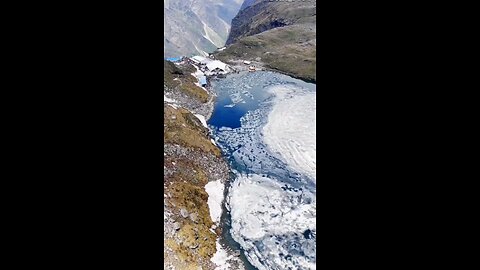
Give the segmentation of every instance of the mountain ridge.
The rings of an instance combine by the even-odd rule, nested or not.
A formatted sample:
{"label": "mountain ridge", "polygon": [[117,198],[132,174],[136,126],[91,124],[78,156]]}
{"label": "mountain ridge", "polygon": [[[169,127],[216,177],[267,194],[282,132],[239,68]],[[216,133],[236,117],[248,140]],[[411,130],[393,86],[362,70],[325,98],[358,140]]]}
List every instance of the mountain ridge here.
{"label": "mountain ridge", "polygon": [[231,19],[234,17],[241,5],[241,0],[206,0],[202,1],[194,0],[178,0],[176,1],[164,0],[164,58],[195,55],[205,55],[224,45],[229,33]]}

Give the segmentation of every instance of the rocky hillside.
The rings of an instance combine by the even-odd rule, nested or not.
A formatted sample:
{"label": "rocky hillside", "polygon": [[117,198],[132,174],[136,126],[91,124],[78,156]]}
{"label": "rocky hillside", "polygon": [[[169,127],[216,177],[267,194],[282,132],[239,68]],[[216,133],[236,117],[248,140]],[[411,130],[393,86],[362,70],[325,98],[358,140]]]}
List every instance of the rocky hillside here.
{"label": "rocky hillside", "polygon": [[215,54],[217,58],[226,62],[240,59],[260,62],[266,67],[309,81],[316,81],[316,72],[315,68],[316,60],[316,1],[309,1],[283,2],[263,0],[246,0],[239,12],[232,21],[232,27],[226,43],[228,48]]}
{"label": "rocky hillside", "polygon": [[227,39],[230,28],[230,23],[232,19],[237,13],[243,0],[164,0],[164,57],[175,57],[196,54],[202,55],[213,52],[217,48],[222,47]]}
{"label": "rocky hillside", "polygon": [[[213,109],[213,96],[207,90],[196,85],[196,78],[190,74],[197,70],[192,65],[186,64],[177,65],[170,62],[164,61],[164,229],[164,269],[214,269],[215,265],[211,261],[218,248],[216,241],[221,232],[217,224],[212,221],[208,204],[208,194],[205,189],[205,185],[211,181],[227,181],[229,172],[228,165],[222,157],[219,149],[211,140],[208,129],[203,122],[208,118]],[[234,269],[243,269],[237,258],[230,262]]]}

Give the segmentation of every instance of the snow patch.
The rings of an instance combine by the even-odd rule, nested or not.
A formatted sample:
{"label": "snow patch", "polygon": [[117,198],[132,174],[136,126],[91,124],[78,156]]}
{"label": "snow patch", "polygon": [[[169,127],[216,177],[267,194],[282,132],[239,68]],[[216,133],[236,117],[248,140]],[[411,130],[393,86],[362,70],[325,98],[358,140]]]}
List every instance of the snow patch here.
{"label": "snow patch", "polygon": [[196,71],[197,72],[191,74],[198,78],[199,77],[205,74],[195,65],[192,65],[195,67]]}
{"label": "snow patch", "polygon": [[164,95],[164,101],[168,103],[174,103],[177,102],[173,99],[169,98]]}
{"label": "snow patch", "polygon": [[222,213],[222,204],[224,196],[224,184],[220,181],[222,180],[215,180],[217,181],[212,181],[207,183],[205,187],[205,189],[208,194],[208,199],[207,203],[209,207],[210,216],[213,222],[218,224],[220,222],[220,218]]}
{"label": "snow patch", "polygon": [[197,82],[195,82],[195,86],[196,85],[201,88],[205,91],[208,92],[207,89],[200,85],[200,78],[205,75],[196,65],[192,65],[196,68],[196,71],[193,73],[190,74],[195,77],[197,80]]}
{"label": "snow patch", "polygon": [[195,115],[201,122],[204,127],[208,128],[208,126],[206,120],[204,116],[199,114],[195,114]]}
{"label": "snow patch", "polygon": [[228,262],[228,260],[232,259],[234,257],[231,255],[229,256],[225,250],[220,244],[218,239],[217,238],[216,245],[216,252],[212,258],[211,259],[212,262],[217,266],[214,270],[230,270],[231,266]]}

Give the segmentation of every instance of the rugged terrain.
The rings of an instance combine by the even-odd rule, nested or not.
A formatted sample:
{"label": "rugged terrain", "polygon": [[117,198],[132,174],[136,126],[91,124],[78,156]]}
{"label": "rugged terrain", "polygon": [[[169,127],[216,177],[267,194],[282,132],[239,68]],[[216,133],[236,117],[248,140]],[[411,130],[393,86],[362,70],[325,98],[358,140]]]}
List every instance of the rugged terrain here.
{"label": "rugged terrain", "polygon": [[279,2],[264,0],[247,0],[242,6],[239,12],[232,21],[230,33],[226,43],[227,48],[214,53],[217,58],[225,62],[231,63],[238,59],[258,62],[263,66],[307,81],[316,82],[316,1]]}
{"label": "rugged terrain", "polygon": [[224,46],[226,40],[230,29],[230,23],[232,19],[237,13],[243,1],[239,0],[164,0],[164,57],[171,57],[188,56],[194,54],[204,55],[212,52],[217,48]]}
{"label": "rugged terrain", "polygon": [[[219,149],[210,138],[208,129],[203,122],[207,119],[213,109],[213,96],[207,90],[196,85],[196,78],[190,74],[195,72],[195,68],[188,64],[182,64],[176,65],[170,62],[164,61],[164,197],[164,269],[214,269],[215,267],[211,260],[218,248],[217,239],[221,232],[219,227],[212,220],[208,203],[209,196],[205,189],[205,185],[209,182],[219,180],[224,183],[228,178],[229,170],[227,164],[222,157]],[[242,269],[237,265],[234,269]]]}

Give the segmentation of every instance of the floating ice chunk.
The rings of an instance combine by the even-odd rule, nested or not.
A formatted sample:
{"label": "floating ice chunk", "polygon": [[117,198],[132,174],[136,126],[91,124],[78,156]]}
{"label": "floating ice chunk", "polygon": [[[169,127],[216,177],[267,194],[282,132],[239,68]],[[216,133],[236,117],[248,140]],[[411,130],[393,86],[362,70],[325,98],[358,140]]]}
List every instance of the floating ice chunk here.
{"label": "floating ice chunk", "polygon": [[239,103],[244,100],[242,98],[241,96],[241,93],[237,92],[238,93],[232,93],[230,96],[231,99],[234,104]]}

